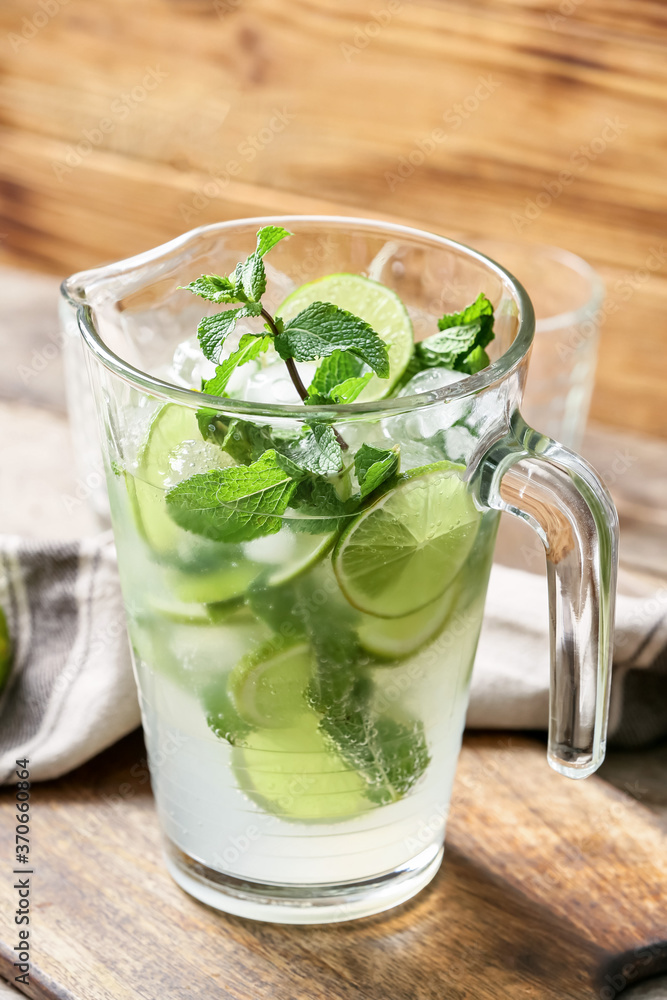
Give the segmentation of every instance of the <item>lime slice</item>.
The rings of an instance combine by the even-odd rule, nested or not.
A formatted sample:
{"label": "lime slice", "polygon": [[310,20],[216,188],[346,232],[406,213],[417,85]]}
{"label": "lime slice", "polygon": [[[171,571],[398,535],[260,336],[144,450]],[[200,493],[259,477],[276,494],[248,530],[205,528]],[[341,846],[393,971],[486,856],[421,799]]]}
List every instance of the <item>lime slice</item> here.
{"label": "lime slice", "polygon": [[168,676],[189,692],[199,692],[208,686],[216,687],[226,683],[226,677],[262,643],[267,642],[271,632],[242,606],[229,612],[226,619],[217,622],[194,616],[187,620],[169,617],[155,607],[130,622],[130,633],[135,652],[151,671]]}
{"label": "lime slice", "polygon": [[233,765],[240,787],[265,811],[296,821],[338,821],[356,816],[372,807],[364,792],[367,788],[366,782],[333,751],[325,736],[319,731],[317,716],[313,713],[303,717],[299,726],[283,729],[262,729],[248,734],[245,738],[247,746],[233,750]]}
{"label": "lime slice", "polygon": [[0,691],[3,688],[9,675],[11,664],[11,645],[8,627],[5,615],[1,607],[0,610]]}
{"label": "lime slice", "polygon": [[266,580],[266,585],[272,587],[279,587],[294,580],[309,571],[330,551],[337,536],[338,532],[330,532],[323,536],[318,536],[306,534],[297,535],[295,541],[295,550],[292,556],[284,566],[277,567]]}
{"label": "lime slice", "polygon": [[481,518],[459,475],[464,467],[445,461],[411,471],[401,476],[397,486],[387,492],[355,518],[339,538],[332,556],[334,570],[341,590],[349,602],[363,612],[383,618],[399,618],[423,608],[441,596],[462,567],[473,546]]}
{"label": "lime slice", "polygon": [[438,634],[444,626],[454,608],[460,589],[453,583],[439,599],[411,614],[397,618],[389,619],[366,615],[358,629],[358,637],[363,648],[372,655],[380,659],[393,661],[400,660],[416,652]]}
{"label": "lime slice", "polygon": [[318,301],[332,303],[365,320],[386,344],[390,363],[390,377],[384,380],[374,375],[358,397],[356,402],[367,402],[387,397],[404,372],[412,355],[413,345],[413,329],[407,310],[397,294],[384,285],[360,275],[340,273],[326,276],[304,285],[294,291],[276,311],[284,321],[290,320],[312,303]]}
{"label": "lime slice", "polygon": [[176,596],[182,601],[188,603],[200,603],[219,604],[239,601],[258,573],[258,567],[249,562],[240,560],[223,565],[218,569],[188,572],[176,570],[167,571],[166,580]]}
{"label": "lime slice", "polygon": [[277,651],[275,643],[270,640],[255,652],[246,657],[236,666],[229,679],[228,688],[239,715],[248,723],[258,728],[282,728],[296,725],[303,714],[312,714],[305,700],[307,686],[311,678],[314,666],[312,653],[308,644],[302,643]]}
{"label": "lime slice", "polygon": [[202,440],[194,410],[167,402],[156,412],[151,422],[146,441],[139,455],[135,474],[126,474],[128,490],[138,530],[158,558],[177,559],[180,544],[182,548],[184,533],[169,516],[165,508],[164,495],[165,490],[191,475],[214,468],[222,468],[232,464],[231,458],[218,447]]}

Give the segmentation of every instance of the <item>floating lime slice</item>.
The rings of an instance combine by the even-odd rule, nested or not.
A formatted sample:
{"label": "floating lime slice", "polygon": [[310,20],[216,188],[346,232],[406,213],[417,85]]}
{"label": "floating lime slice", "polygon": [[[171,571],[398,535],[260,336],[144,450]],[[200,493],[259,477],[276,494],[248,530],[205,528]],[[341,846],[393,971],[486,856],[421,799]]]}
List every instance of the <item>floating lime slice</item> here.
{"label": "floating lime slice", "polygon": [[389,379],[382,379],[374,375],[355,402],[367,402],[387,397],[404,372],[412,355],[413,345],[413,329],[407,310],[397,294],[384,285],[360,275],[340,273],[326,276],[304,285],[294,291],[276,311],[284,321],[290,320],[312,303],[318,301],[334,304],[365,320],[385,343],[387,347],[391,373]]}
{"label": "floating lime slice", "polygon": [[[166,578],[171,592],[177,601],[187,604],[224,604],[240,600],[249,585],[258,574],[259,568],[243,556],[241,549],[216,544],[186,532],[175,523],[167,512],[164,497],[166,489],[196,473],[231,466],[233,460],[218,447],[202,440],[194,410],[167,402],[156,412],[151,422],[146,441],[140,452],[136,470],[126,475],[129,496],[138,530],[157,559],[173,564],[167,571]],[[208,616],[204,608],[199,611],[181,609],[178,617]]]}
{"label": "floating lime slice", "polygon": [[416,652],[439,633],[447,621],[456,603],[459,592],[458,586],[454,582],[439,599],[411,614],[396,618],[389,619],[366,615],[358,629],[359,640],[363,648],[377,658],[392,661],[400,660]]}
{"label": "floating lime slice", "polygon": [[177,558],[184,533],[168,515],[164,500],[165,490],[191,475],[214,468],[223,468],[233,464],[231,458],[217,446],[202,440],[194,410],[167,402],[156,412],[150,424],[146,441],[139,454],[136,471],[125,475],[138,529],[157,557],[168,559]]}
{"label": "floating lime slice", "polygon": [[[272,587],[279,587],[292,581],[309,571],[330,551],[337,536],[337,532],[330,532],[323,536],[319,536],[306,534],[296,535],[293,554],[285,563],[285,565],[276,567],[266,581],[266,585]],[[285,524],[289,525],[289,519],[285,519]]]}
{"label": "floating lime slice", "polygon": [[300,643],[278,651],[275,642],[270,640],[261,647],[246,657],[236,666],[229,679],[228,689],[239,715],[251,725],[260,728],[282,728],[296,725],[303,714],[312,714],[306,702],[306,692],[314,667],[312,651],[307,643]]}
{"label": "floating lime slice", "polygon": [[167,570],[166,579],[174,594],[182,601],[188,603],[226,604],[235,602],[241,599],[250,584],[258,575],[258,566],[241,559],[222,566],[218,569],[186,572],[177,570]]}
{"label": "floating lime slice", "polygon": [[459,474],[464,467],[444,461],[410,471],[399,478],[398,484],[357,516],[341,535],[333,552],[333,566],[341,590],[350,603],[361,611],[384,618],[398,618],[416,612],[440,597],[460,570],[473,546],[481,518]]}
{"label": "floating lime slice", "polygon": [[319,731],[317,715],[311,713],[303,716],[298,726],[282,729],[262,729],[246,734],[246,747],[233,750],[233,765],[240,787],[266,811],[294,821],[337,821],[356,816],[372,807],[364,793],[367,788],[366,782],[332,749],[325,736]]}

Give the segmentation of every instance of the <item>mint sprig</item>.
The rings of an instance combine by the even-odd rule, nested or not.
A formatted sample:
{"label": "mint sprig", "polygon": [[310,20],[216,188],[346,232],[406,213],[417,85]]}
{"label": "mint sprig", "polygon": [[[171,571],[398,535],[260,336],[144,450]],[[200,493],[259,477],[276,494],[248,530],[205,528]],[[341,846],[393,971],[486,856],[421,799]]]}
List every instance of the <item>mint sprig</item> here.
{"label": "mint sprig", "polygon": [[291,473],[286,471],[274,450],[268,450],[255,462],[248,466],[240,465],[224,469],[216,469],[190,477],[167,492],[165,498],[168,512],[176,523],[187,530],[219,542],[236,543],[244,542],[279,531],[282,525],[282,517],[298,484]]}
{"label": "mint sprig", "polygon": [[493,338],[494,311],[492,304],[482,292],[476,300],[459,313],[445,314],[438,322],[439,332],[415,345],[415,353],[423,368],[434,367],[445,367],[452,370],[470,373],[470,369],[479,370],[490,363],[488,356],[484,349]]}
{"label": "mint sprig", "polygon": [[301,362],[317,360],[341,351],[349,352],[368,364],[380,378],[389,378],[389,361],[386,345],[366,321],[331,303],[314,302],[287,323],[275,338],[276,349],[284,360],[291,358]]}
{"label": "mint sprig", "polygon": [[[228,416],[204,406],[196,413],[202,436],[227,452],[246,472],[227,469],[192,477],[170,491],[166,498],[171,517],[188,530],[219,540],[244,540],[277,531],[288,505],[300,515],[293,519],[294,530],[321,531],[334,528],[376,491],[387,488],[399,467],[398,447],[383,450],[363,443],[351,461],[360,491],[344,502],[329,479],[341,476],[347,444],[331,423],[321,419],[305,420],[301,431],[287,431]],[[255,250],[228,275],[202,275],[186,286],[192,293],[217,304],[233,306],[201,320],[197,332],[204,355],[217,364],[214,376],[202,383],[202,390],[209,395],[224,396],[234,371],[274,347],[285,364],[302,401],[309,406],[353,403],[375,373],[382,378],[390,376],[387,346],[365,320],[331,303],[315,301],[288,321],[268,312],[261,300],[266,290],[265,254],[291,234],[280,226],[266,226],[257,233]],[[399,386],[422,369],[442,367],[472,374],[490,363],[485,348],[493,337],[493,305],[482,293],[475,301],[458,313],[445,314],[438,322],[439,332],[415,345],[412,359]],[[225,342],[240,318],[263,318],[265,330],[243,334],[235,351],[222,358]],[[308,389],[302,383],[295,363],[318,360],[318,367]]]}
{"label": "mint sprig", "polygon": [[[389,374],[388,351],[383,341],[364,320],[330,303],[314,302],[287,323],[271,315],[260,301],[266,290],[266,273],[263,256],[290,233],[280,226],[268,226],[258,230],[255,249],[245,261],[239,262],[230,276],[203,275],[184,287],[195,295],[218,304],[240,303],[239,308],[227,310],[200,320],[197,333],[200,345],[206,358],[217,365],[220,361],[225,342],[241,318],[262,316],[265,321],[265,330],[271,337],[280,356],[286,363],[289,374],[301,399],[305,401],[310,397],[300,378],[294,362],[323,359],[337,352],[348,352],[367,363],[379,377],[386,378]],[[357,390],[357,384],[346,386],[339,396],[347,401]],[[220,373],[219,382],[224,381],[224,374]]]}
{"label": "mint sprig", "polygon": [[373,371],[361,374],[363,363],[359,357],[346,350],[336,350],[322,360],[308,389],[308,397],[303,401],[307,404],[316,405],[343,404],[354,401],[373,376]]}

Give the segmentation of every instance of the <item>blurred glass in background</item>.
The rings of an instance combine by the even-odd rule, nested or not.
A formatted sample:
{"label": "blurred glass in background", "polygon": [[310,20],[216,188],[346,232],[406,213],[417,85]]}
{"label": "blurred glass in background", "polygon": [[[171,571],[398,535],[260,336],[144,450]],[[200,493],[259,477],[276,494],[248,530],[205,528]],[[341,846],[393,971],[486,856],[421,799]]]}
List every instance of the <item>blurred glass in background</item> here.
{"label": "blurred glass in background", "polygon": [[534,305],[536,314],[536,333],[530,361],[522,411],[527,422],[573,450],[580,448],[589,411],[595,376],[599,335],[599,321],[605,292],[603,280],[588,263],[573,253],[553,246],[499,240],[471,239],[471,245],[499,263],[524,285]]}

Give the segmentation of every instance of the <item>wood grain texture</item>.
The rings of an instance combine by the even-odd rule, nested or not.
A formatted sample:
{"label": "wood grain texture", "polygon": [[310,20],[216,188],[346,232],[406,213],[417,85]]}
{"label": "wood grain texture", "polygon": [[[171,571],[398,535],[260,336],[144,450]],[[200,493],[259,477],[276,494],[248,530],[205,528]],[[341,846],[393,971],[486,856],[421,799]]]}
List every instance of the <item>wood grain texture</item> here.
{"label": "wood grain texture", "polygon": [[[639,804],[596,779],[583,783],[566,782],[548,770],[540,744],[490,735],[466,739],[455,791],[444,867],[430,888],[411,903],[384,917],[330,927],[286,927],[253,923],[214,912],[181,893],[163,869],[152,799],[143,775],[143,746],[137,733],[68,778],[34,788],[34,967],[28,995],[38,1000],[114,1000],[211,997],[239,1000],[350,1000],[470,998],[485,1000],[519,995],[544,1000],[586,1000],[597,996],[612,957],[621,951],[634,953],[636,962],[667,935],[662,897],[667,871],[667,836],[653,817]],[[10,975],[12,884],[5,878],[0,884],[1,907],[0,972]],[[6,843],[14,823],[11,793],[5,792],[0,810],[1,837]]]}
{"label": "wood grain texture", "polygon": [[50,0],[51,17],[29,0],[4,0],[0,12],[4,72],[0,85],[0,230],[5,260],[62,274],[144,249],[197,224],[262,212],[325,211],[399,218],[445,233],[507,237],[560,244],[598,265],[609,287],[609,311],[603,314],[603,343],[593,415],[606,423],[666,436],[667,202],[664,183],[667,15],[658,0],[585,0],[410,0],[145,0],[140,6],[128,0]]}

